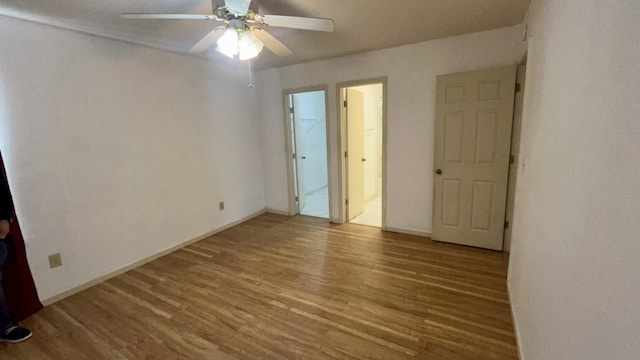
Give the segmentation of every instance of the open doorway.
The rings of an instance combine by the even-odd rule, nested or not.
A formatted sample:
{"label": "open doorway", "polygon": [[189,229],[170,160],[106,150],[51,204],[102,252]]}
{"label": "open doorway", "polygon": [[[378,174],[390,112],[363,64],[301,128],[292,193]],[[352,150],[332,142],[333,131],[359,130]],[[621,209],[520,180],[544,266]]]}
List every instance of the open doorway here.
{"label": "open doorway", "polygon": [[285,92],[286,120],[286,125],[288,141],[288,162],[290,170],[290,213],[330,219],[330,215],[327,150],[326,92],[325,88]]}
{"label": "open doorway", "polygon": [[341,142],[344,155],[343,160],[343,192],[344,220],[347,222],[384,228],[383,184],[384,174],[384,154],[385,94],[384,79],[373,80],[339,85],[341,112]]}

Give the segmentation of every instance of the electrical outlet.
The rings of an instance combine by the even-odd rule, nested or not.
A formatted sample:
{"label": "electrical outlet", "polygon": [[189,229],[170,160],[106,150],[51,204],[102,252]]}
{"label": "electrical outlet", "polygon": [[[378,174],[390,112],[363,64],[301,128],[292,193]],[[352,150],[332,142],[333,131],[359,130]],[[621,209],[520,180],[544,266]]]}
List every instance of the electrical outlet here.
{"label": "electrical outlet", "polygon": [[220,211],[224,210],[225,206],[224,201],[220,201],[219,204],[219,210],[222,210]]}
{"label": "electrical outlet", "polygon": [[62,261],[60,252],[49,256],[49,260],[50,268],[55,268],[61,266],[62,266]]}

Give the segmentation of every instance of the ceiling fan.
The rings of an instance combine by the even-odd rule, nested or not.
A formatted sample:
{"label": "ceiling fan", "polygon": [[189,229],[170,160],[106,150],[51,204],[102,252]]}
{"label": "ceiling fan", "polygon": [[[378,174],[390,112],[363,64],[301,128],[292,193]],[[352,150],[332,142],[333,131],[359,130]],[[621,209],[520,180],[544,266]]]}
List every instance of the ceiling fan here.
{"label": "ceiling fan", "polygon": [[290,56],[293,52],[288,47],[267,32],[264,27],[268,26],[330,32],[334,32],[334,25],[333,20],[329,19],[260,14],[256,3],[251,0],[212,0],[212,15],[198,14],[160,14],[138,13],[122,13],[122,17],[126,19],[172,19],[195,20],[214,20],[225,24],[217,27],[196,43],[188,52],[193,53],[203,52],[217,42],[216,50],[233,59],[236,55],[242,60],[247,60],[256,57],[264,47],[279,56]]}

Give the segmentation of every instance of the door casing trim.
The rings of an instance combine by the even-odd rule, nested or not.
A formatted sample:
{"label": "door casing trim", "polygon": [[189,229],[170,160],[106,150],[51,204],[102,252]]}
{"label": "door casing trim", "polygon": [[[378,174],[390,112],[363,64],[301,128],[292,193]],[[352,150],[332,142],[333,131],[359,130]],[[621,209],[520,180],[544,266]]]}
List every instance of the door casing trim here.
{"label": "door casing trim", "polygon": [[285,137],[285,151],[287,171],[288,201],[288,215],[293,216],[297,215],[296,211],[295,200],[294,180],[295,176],[292,164],[293,149],[291,147],[292,131],[289,120],[289,96],[294,94],[320,91],[324,91],[326,138],[326,155],[327,165],[329,216],[328,220],[333,219],[332,212],[332,188],[331,184],[332,174],[332,170],[330,165],[330,137],[328,93],[329,86],[327,84],[288,89],[282,90],[282,97],[283,101],[282,105]]}

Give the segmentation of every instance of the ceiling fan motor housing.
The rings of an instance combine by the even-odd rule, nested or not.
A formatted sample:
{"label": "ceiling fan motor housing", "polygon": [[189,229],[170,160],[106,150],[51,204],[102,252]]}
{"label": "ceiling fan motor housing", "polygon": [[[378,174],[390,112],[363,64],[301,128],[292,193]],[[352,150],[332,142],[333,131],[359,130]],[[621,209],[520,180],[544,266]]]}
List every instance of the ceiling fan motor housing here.
{"label": "ceiling fan motor housing", "polygon": [[[258,7],[255,2],[248,0],[212,0],[212,4],[213,14],[217,17],[221,19],[231,20],[241,18],[251,18],[258,13]],[[248,10],[245,14],[234,9],[234,5],[241,3],[245,4],[250,1],[250,5],[248,6]]]}

